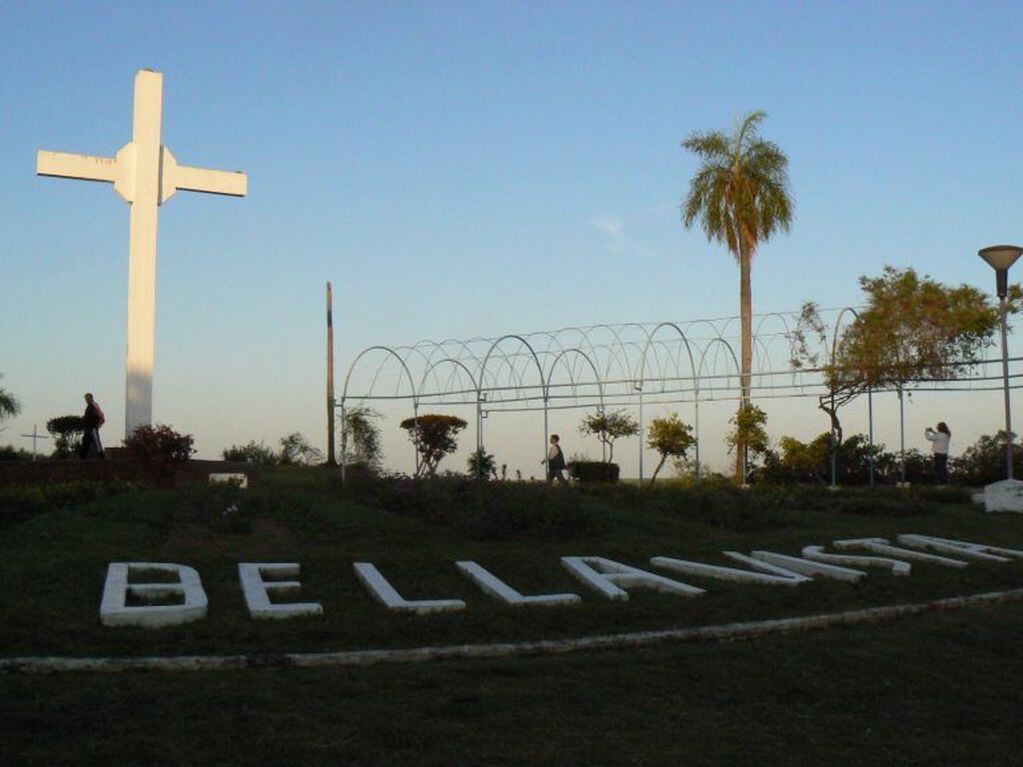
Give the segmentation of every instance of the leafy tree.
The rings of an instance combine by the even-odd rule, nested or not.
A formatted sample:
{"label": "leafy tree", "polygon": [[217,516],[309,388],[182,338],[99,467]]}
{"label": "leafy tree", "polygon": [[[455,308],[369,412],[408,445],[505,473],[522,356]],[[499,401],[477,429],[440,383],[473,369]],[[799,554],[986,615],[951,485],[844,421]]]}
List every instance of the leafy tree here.
{"label": "leafy tree", "polygon": [[745,451],[746,455],[740,458],[740,479],[745,482],[748,478],[748,462],[754,461],[758,458],[766,456],[769,450],[769,442],[765,427],[767,418],[763,410],[751,403],[741,403],[736,413],[729,421],[733,427],[726,439],[730,454],[734,449],[738,452]]}
{"label": "leafy tree", "polygon": [[685,460],[688,451],[695,443],[695,439],[692,434],[692,427],[682,422],[677,413],[671,413],[667,418],[656,418],[651,421],[647,435],[647,444],[650,449],[657,450],[660,455],[660,460],[650,480],[652,486],[659,472],[669,457],[679,460]]}
{"label": "leafy tree", "polygon": [[[498,479],[498,471],[495,456],[487,452],[483,447],[469,455],[467,462],[468,473],[475,478],[484,479]],[[503,464],[502,468],[505,474],[507,466]]]}
{"label": "leafy tree", "polygon": [[[961,455],[949,461],[954,480],[959,483],[971,486],[983,486],[1004,479],[1005,475],[1006,435],[1005,430],[999,430],[995,435],[982,435],[975,443],[964,450]],[[1023,476],[1023,448],[1013,434],[1013,459],[1014,475]]]}
{"label": "leafy tree", "polygon": [[238,461],[267,466],[275,465],[278,461],[278,455],[270,448],[266,446],[263,442],[257,443],[253,440],[243,445],[233,445],[223,450],[222,456],[225,461]]}
{"label": "leafy tree", "polygon": [[[698,220],[709,241],[724,243],[738,264],[740,273],[741,364],[741,404],[749,404],[751,383],[752,339],[751,265],[758,248],[777,230],[789,231],[794,211],[787,171],[788,159],[777,145],[759,137],[759,125],[766,117],[766,112],[756,111],[748,113],[729,136],[721,132],[692,133],[681,146],[698,157],[700,165],[690,183],[689,191],[682,204],[682,218],[686,229]],[[746,451],[741,444],[737,454],[737,474]]]}
{"label": "leafy tree", "polygon": [[345,426],[346,432],[351,438],[351,447],[346,446],[347,455],[342,458],[348,463],[363,463],[373,471],[379,471],[381,463],[382,455],[380,428],[373,421],[382,417],[380,413],[366,406],[357,406],[345,411]]}
{"label": "leafy tree", "polygon": [[[805,304],[793,335],[793,368],[798,369],[816,368],[822,371],[825,388],[817,406],[830,417],[833,452],[843,443],[839,409],[870,390],[903,390],[907,383],[916,380],[953,380],[967,373],[991,344],[999,324],[999,308],[985,293],[969,285],[947,286],[909,268],[900,270],[887,265],[879,277],[861,277],[859,281],[867,302],[837,339],[830,339],[816,303]],[[1018,313],[1023,296],[1018,285],[1010,289],[1009,311]]]}
{"label": "leafy tree", "polygon": [[613,462],[613,445],[618,438],[636,436],[639,432],[639,424],[633,417],[621,411],[599,412],[584,416],[578,430],[582,434],[596,436],[599,441],[608,447],[608,463]]}
{"label": "leafy tree", "polygon": [[455,436],[467,426],[467,422],[455,416],[436,414],[425,414],[415,418],[404,419],[399,426],[406,430],[421,459],[416,476],[434,476],[440,460],[446,455],[454,452],[458,448]]}
{"label": "leafy tree", "polygon": [[82,416],[74,415],[66,415],[48,420],[46,426],[47,430],[54,438],[53,458],[70,458],[77,454],[84,428],[84,422]]}
{"label": "leafy tree", "polygon": [[[790,482],[811,482],[825,484],[830,476],[832,449],[830,432],[824,432],[806,444],[790,436],[782,437],[778,443],[780,454],[773,451],[766,456],[764,467],[759,472],[758,479],[769,482],[785,483]],[[872,449],[866,436],[858,434],[850,437],[839,445],[837,453],[839,471],[836,480],[843,485],[859,485],[869,483],[871,461],[873,457],[875,481],[883,481],[893,474],[893,467],[898,466],[894,456],[884,452],[883,445],[875,444]]]}
{"label": "leafy tree", "polygon": [[14,395],[0,387],[0,422],[17,415],[20,411],[20,403]]}
{"label": "leafy tree", "polygon": [[281,465],[297,465],[306,466],[318,464],[323,461],[322,452],[308,443],[306,439],[301,433],[295,432],[285,437],[280,440],[281,449],[278,461]]}

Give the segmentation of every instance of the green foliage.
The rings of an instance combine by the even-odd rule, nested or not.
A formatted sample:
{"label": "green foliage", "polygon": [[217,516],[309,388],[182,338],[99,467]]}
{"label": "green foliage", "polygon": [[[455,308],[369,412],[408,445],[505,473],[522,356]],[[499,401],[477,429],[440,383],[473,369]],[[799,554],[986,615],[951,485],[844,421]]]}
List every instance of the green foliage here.
{"label": "green foliage", "polygon": [[471,539],[484,541],[525,539],[530,540],[564,540],[593,533],[596,528],[594,518],[583,508],[582,497],[578,493],[536,482],[490,483],[453,475],[426,479],[384,478],[365,475],[359,483],[348,483],[347,491],[358,501],[453,529]]}
{"label": "green foliage", "polygon": [[476,478],[483,479],[498,479],[498,473],[496,460],[493,454],[487,453],[485,449],[481,447],[479,450],[470,454],[467,460],[467,466],[469,475]]}
{"label": "green foliage", "polygon": [[5,487],[0,488],[0,526],[23,521],[35,515],[78,506],[138,488],[135,484],[119,482],[108,482],[76,481],[71,482]]}
{"label": "green foliage", "polygon": [[306,439],[301,433],[295,432],[285,437],[280,440],[281,449],[278,460],[279,464],[286,466],[292,465],[303,466],[317,465],[323,461],[322,452],[308,443]]}
{"label": "green foliage", "polygon": [[656,418],[651,421],[647,433],[647,444],[650,449],[657,450],[660,455],[660,460],[651,478],[650,483],[652,485],[664,464],[669,457],[679,460],[685,460],[688,451],[695,443],[695,439],[692,434],[692,427],[682,422],[677,413],[671,413],[665,418]]}
{"label": "green foliage", "polygon": [[761,110],[746,115],[729,137],[722,132],[693,133],[682,144],[683,148],[695,154],[701,162],[682,206],[683,221],[687,229],[699,218],[701,227],[709,240],[725,243],[730,253],[739,261],[751,259],[759,244],[768,240],[777,229],[788,231],[792,220],[794,205],[789,189],[787,169],[788,159],[776,144],[760,138],[758,128],[767,115]]}
{"label": "green foliage", "polygon": [[729,421],[733,428],[726,437],[726,443],[730,453],[738,447],[745,446],[753,458],[765,455],[769,449],[769,439],[765,428],[767,417],[763,410],[751,403],[745,403],[740,405],[736,412]]}
{"label": "green foliage", "polygon": [[639,433],[639,424],[632,416],[622,411],[614,411],[610,412],[599,412],[583,416],[578,432],[584,435],[594,435],[602,443],[608,447],[607,463],[611,463],[613,459],[613,450],[614,442],[619,438],[635,436]]}
{"label": "green foliage", "polygon": [[156,471],[165,473],[171,471],[175,465],[187,461],[194,451],[192,447],[194,439],[192,435],[180,434],[167,425],[157,424],[156,426],[146,425],[137,427],[123,442],[128,455],[146,464]]}
{"label": "green foliage", "polygon": [[[973,445],[964,450],[960,456],[950,459],[949,466],[953,481],[959,484],[977,487],[1005,479],[1006,475],[1006,432],[1000,429],[995,435],[982,435]],[[1023,476],[1023,446],[1016,443],[1014,434],[1012,451],[1014,476],[1018,477]]]}
{"label": "green foliage", "polygon": [[31,452],[21,448],[17,448],[8,444],[7,446],[0,446],[0,462],[7,461],[30,461],[34,458]]}
{"label": "green foliage", "polygon": [[262,442],[257,443],[253,440],[243,445],[233,445],[223,450],[222,456],[225,461],[237,461],[250,463],[262,466],[270,466],[278,464],[279,456]]}
{"label": "green foliage", "polygon": [[[861,277],[859,281],[867,303],[844,329],[831,350],[831,340],[816,304],[811,301],[804,305],[799,323],[791,338],[793,346],[792,364],[795,369],[818,368],[822,370],[827,391],[819,398],[819,408],[829,415],[837,444],[842,443],[842,431],[838,411],[844,405],[870,390],[897,390],[913,380],[953,380],[965,374],[991,344],[999,323],[999,309],[984,292],[966,284],[955,287],[942,284],[910,268],[902,269],[886,266],[879,278]],[[1021,299],[1020,287],[1012,285],[1009,308],[1012,313],[1019,310]]]}
{"label": "green foliage", "polygon": [[48,420],[46,424],[47,431],[54,437],[54,458],[70,458],[76,455],[81,441],[81,437],[84,431],[84,422],[82,416],[74,415],[66,415]]}
{"label": "green foliage", "polygon": [[440,460],[457,449],[456,435],[467,427],[467,422],[455,416],[439,414],[425,414],[414,418],[404,419],[399,426],[407,432],[420,457],[419,476],[434,476]]}
{"label": "green foliage", "polygon": [[619,481],[620,469],[619,464],[600,461],[593,461],[573,460],[567,464],[567,470],[572,478],[583,483],[615,483]]}
{"label": "green foliage", "polygon": [[20,412],[20,402],[13,394],[0,387],[0,422],[16,415]]}
{"label": "green foliage", "polygon": [[359,405],[346,410],[345,415],[345,427],[347,435],[351,438],[351,446],[346,445],[346,454],[342,459],[347,463],[363,464],[373,471],[379,471],[382,457],[381,436],[380,428],[373,421],[382,417],[380,413],[367,406]]}

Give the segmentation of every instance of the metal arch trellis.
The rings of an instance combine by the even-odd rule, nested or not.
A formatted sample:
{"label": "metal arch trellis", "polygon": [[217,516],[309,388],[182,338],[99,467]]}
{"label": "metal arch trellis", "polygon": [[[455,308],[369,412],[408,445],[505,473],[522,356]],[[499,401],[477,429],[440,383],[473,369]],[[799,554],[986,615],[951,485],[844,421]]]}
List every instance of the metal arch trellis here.
{"label": "metal arch trellis", "polygon": [[[543,446],[545,451],[551,409],[604,409],[638,406],[640,425],[639,473],[643,480],[644,404],[693,405],[696,466],[700,465],[699,403],[714,400],[739,400],[738,337],[726,334],[738,326],[733,316],[698,320],[568,326],[553,330],[466,339],[422,340],[411,345],[367,347],[356,355],[349,366],[340,398],[335,404],[341,415],[342,456],[346,456],[347,432],[344,416],[348,402],[410,401],[415,420],[424,401],[433,406],[475,406],[477,456],[483,452],[483,422],[490,412],[544,412]],[[752,377],[755,399],[821,396],[824,387],[820,369],[795,370],[789,364],[798,312],[755,315]],[[995,376],[985,375],[986,366],[999,360],[978,360],[974,374],[955,381],[906,381],[909,388],[939,390],[993,390]],[[858,316],[854,306],[821,310],[829,330],[820,341],[821,358],[833,363],[840,329],[847,315]],[[870,439],[873,443],[873,391],[868,392]],[[787,362],[784,367],[776,366],[779,356]],[[443,379],[439,370],[451,368]]]}

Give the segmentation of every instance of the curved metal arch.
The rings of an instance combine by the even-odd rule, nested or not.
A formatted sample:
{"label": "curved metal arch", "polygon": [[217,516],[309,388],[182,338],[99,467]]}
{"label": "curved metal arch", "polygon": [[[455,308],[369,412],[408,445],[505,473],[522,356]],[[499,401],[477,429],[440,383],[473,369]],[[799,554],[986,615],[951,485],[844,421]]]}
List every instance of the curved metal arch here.
{"label": "curved metal arch", "polygon": [[483,385],[485,378],[486,365],[494,351],[503,341],[513,339],[517,340],[527,348],[529,349],[537,368],[545,402],[547,399],[547,390],[544,384],[544,377],[543,370],[535,351],[530,343],[524,338],[516,334],[508,334],[500,337],[493,342],[485,357],[481,366],[478,387],[480,392],[484,391]]}
{"label": "curved metal arch", "polygon": [[414,405],[418,405],[418,397],[413,378],[411,373],[404,359],[393,349],[387,346],[378,345],[366,348],[358,354],[349,367],[342,390],[342,395],[340,401],[343,403],[347,398],[348,388],[352,374],[360,360],[366,355],[374,351],[382,351],[392,356],[398,361],[408,378]]}
{"label": "curved metal arch", "polygon": [[639,388],[642,389],[646,381],[645,375],[646,367],[646,356],[656,334],[662,327],[668,327],[675,330],[685,345],[687,353],[689,358],[694,385],[698,388],[696,381],[698,374],[696,369],[690,344],[688,339],[683,330],[675,322],[661,322],[648,334],[647,343],[643,351],[638,371],[640,375],[638,379]]}
{"label": "curved metal arch", "polygon": [[741,379],[741,369],[735,352],[731,345],[725,340],[721,338],[711,340],[703,350],[700,359],[700,363],[698,369],[697,377],[701,380],[704,362],[708,351],[717,344],[723,345],[731,357],[733,362],[736,377]]}
{"label": "curved metal arch", "polygon": [[[588,362],[594,374],[595,382],[598,388],[598,395],[600,402],[600,410],[604,411],[604,403],[603,382],[596,366],[591,358],[580,349],[576,348],[570,348],[562,351],[552,360],[545,386],[546,390],[549,392],[552,378],[558,363],[564,356],[570,352],[574,352]],[[570,373],[571,383],[574,388],[577,385],[570,368]]]}
{"label": "curved metal arch", "polygon": [[837,347],[838,334],[842,319],[846,313],[851,313],[857,320],[860,316],[859,312],[853,307],[844,307],[838,313],[832,327],[832,334],[830,354],[829,356],[831,365],[834,365]]}
{"label": "curved metal arch", "polygon": [[[429,394],[424,394],[424,389],[427,378],[434,369],[445,363],[449,363],[465,371],[473,385],[474,390],[479,391],[479,387],[477,382],[470,369],[458,359],[449,357],[435,361],[425,370],[421,380],[419,395],[420,399],[435,395]],[[444,393],[438,393],[439,396]]]}

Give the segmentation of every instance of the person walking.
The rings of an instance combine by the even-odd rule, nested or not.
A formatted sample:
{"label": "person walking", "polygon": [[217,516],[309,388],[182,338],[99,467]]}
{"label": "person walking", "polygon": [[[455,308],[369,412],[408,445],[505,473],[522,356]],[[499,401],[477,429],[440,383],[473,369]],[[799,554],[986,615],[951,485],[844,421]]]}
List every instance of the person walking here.
{"label": "person walking", "polygon": [[937,484],[942,485],[948,484],[948,470],[947,465],[950,439],[951,435],[949,428],[945,422],[938,422],[936,429],[925,428],[925,436],[932,444],[935,478]]}
{"label": "person walking", "polygon": [[566,464],[563,453],[559,445],[559,436],[553,433],[550,438],[550,444],[545,461],[547,465],[547,483],[552,483],[555,479],[562,483],[568,483],[563,473]]}
{"label": "person walking", "polygon": [[86,393],[84,397],[86,406],[83,416],[83,437],[79,452],[81,458],[86,459],[94,456],[101,459],[105,458],[103,447],[100,439],[99,430],[105,422],[105,416],[99,405],[95,400],[92,393]]}

